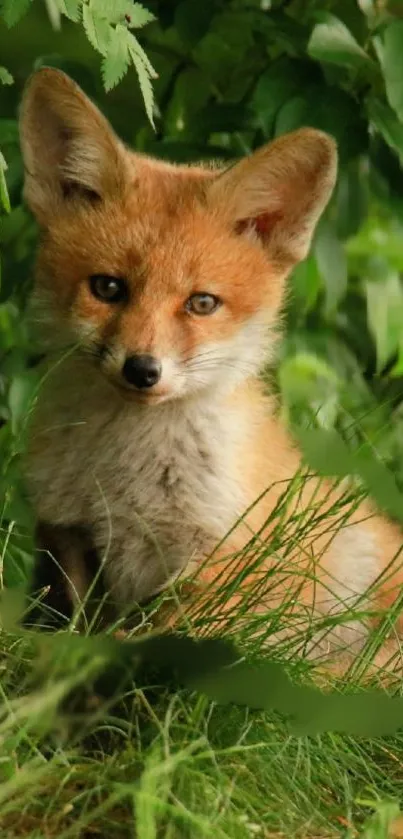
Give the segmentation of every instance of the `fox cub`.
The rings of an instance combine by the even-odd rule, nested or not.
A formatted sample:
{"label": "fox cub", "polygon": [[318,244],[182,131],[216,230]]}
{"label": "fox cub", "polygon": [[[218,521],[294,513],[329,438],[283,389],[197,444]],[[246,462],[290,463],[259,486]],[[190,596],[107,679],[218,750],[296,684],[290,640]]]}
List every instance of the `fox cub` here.
{"label": "fox cub", "polygon": [[[294,497],[292,514],[310,507],[313,480],[327,520],[305,544],[303,535],[287,548],[288,577],[276,550],[248,571],[248,544],[268,544],[275,522],[269,517],[300,465],[300,455],[275,412],[274,399],[267,394],[258,375],[274,348],[287,277],[293,267],[307,256],[315,226],[330,197],[336,178],[337,160],[335,144],[324,132],[306,128],[282,137],[228,168],[171,165],[130,151],[119,140],[104,117],[71,79],[58,70],[43,68],[28,83],[21,110],[21,140],[25,166],[25,198],[39,224],[41,233],[32,306],[46,354],[39,396],[32,412],[25,468],[28,488],[38,519],[38,540],[46,558],[44,582],[53,585],[53,555],[66,579],[72,602],[85,598],[94,573],[89,557],[99,557],[107,590],[118,614],[151,598],[175,580],[196,575],[195,599],[234,567],[234,554],[243,565],[242,592],[258,578],[271,580],[252,607],[256,613],[269,615],[285,594],[304,615],[330,616],[345,610],[350,620],[337,622],[326,638],[327,650],[339,648],[357,656],[370,630],[400,594],[403,576],[399,566],[383,578],[403,543],[400,529],[365,505],[353,510],[343,526],[328,527],[335,491],[313,479]],[[227,605],[217,606],[216,625],[225,627],[227,611],[240,595],[236,590]],[[351,611],[355,602],[374,610],[371,618],[357,619]],[[274,586],[277,564],[283,575],[283,585]]]}

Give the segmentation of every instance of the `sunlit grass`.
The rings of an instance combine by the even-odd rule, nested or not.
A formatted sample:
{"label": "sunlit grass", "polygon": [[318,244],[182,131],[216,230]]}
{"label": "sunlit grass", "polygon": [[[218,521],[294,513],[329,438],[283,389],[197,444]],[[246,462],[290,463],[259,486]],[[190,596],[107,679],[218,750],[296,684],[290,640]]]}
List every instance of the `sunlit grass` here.
{"label": "sunlit grass", "polygon": [[[0,835],[8,838],[51,839],[88,838],[121,839],[249,839],[253,837],[306,837],[310,839],[364,836],[362,824],[379,802],[401,798],[403,791],[403,736],[368,740],[333,734],[298,738],[290,735],[286,720],[277,715],[231,706],[221,707],[179,685],[142,680],[124,688],[119,699],[104,698],[92,687],[99,663],[73,655],[47,660],[45,649],[12,628],[0,634]],[[332,541],[365,494],[361,487],[349,484],[342,489],[331,483],[325,492],[304,466],[298,474],[280,489],[278,500],[260,533],[251,533],[248,545],[220,570],[210,590],[185,613],[177,630],[203,637],[219,633],[236,641],[242,653],[253,658],[264,653],[289,663],[296,678],[310,678],[310,664],[305,654],[313,638],[323,641],[341,623],[355,619],[365,622],[369,615],[367,601],[343,604],[329,616],[294,609],[300,588],[315,575],[315,566],[309,562],[309,544],[320,534]],[[1,570],[18,563],[18,557],[29,557],[30,541],[19,524],[9,524],[13,489],[11,482],[1,518]],[[390,629],[390,619],[380,623],[346,676],[350,687],[362,679]],[[151,627],[160,607],[180,602],[180,587],[174,587],[141,613],[137,626],[127,635],[136,637]],[[23,418],[9,461],[21,449],[29,408]],[[82,603],[63,634],[75,634],[86,605]],[[292,562],[296,547],[306,552],[307,560],[302,571]],[[108,632],[122,628],[121,619]],[[268,557],[277,558],[267,571]],[[94,624],[87,623],[83,632],[90,632]],[[269,608],[255,610],[264,601]],[[298,505],[304,490],[304,505]]]}
{"label": "sunlit grass", "polygon": [[[333,734],[299,738],[291,736],[281,716],[231,706],[217,707],[206,698],[171,684],[135,683],[113,702],[93,692],[92,681],[98,665],[73,656],[46,664],[30,636],[4,631],[1,636],[2,670],[0,729],[0,835],[33,839],[83,837],[154,839],[198,839],[248,839],[252,837],[357,837],[372,805],[389,798],[399,799],[403,791],[403,737],[364,740]],[[303,470],[283,491],[272,515],[270,540],[264,542],[259,534],[254,534],[244,554],[231,558],[231,575],[224,574],[198,609],[188,615],[182,628],[199,635],[214,634],[217,613],[245,581],[245,559],[256,578],[234,610],[226,614],[225,634],[235,639],[247,656],[261,654],[272,636],[280,639],[273,650],[277,658],[299,661],[299,674],[306,675],[308,665],[304,658],[305,633],[326,632],[345,617],[339,614],[293,625],[293,601],[286,592],[296,591],[286,553],[320,529],[335,532],[345,524],[360,494],[345,488],[323,516],[314,490],[309,504],[300,512],[294,504],[309,473]],[[252,606],[272,591],[274,608],[268,613],[252,615]],[[361,672],[382,641],[382,626],[370,641],[361,664]],[[280,559],[271,573],[263,577],[257,571],[273,550]],[[143,617],[143,624],[133,631],[136,635],[152,622],[153,605]],[[361,674],[353,668],[350,677],[353,681]],[[74,621],[64,632],[74,632]],[[289,637],[280,638],[285,626]],[[6,562],[10,538],[4,549]],[[42,676],[37,679],[39,661]],[[279,598],[279,575],[282,581]]]}
{"label": "sunlit grass", "polygon": [[[309,738],[291,737],[279,715],[269,715],[236,707],[216,707],[205,698],[184,690],[155,685],[132,686],[114,707],[89,693],[78,708],[55,711],[57,700],[87,675],[75,671],[48,675],[48,684],[38,693],[28,682],[20,692],[20,680],[29,670],[29,654],[23,641],[3,635],[3,652],[8,670],[0,725],[1,751],[0,824],[4,836],[61,837],[101,836],[105,837],[215,837],[229,839],[246,839],[251,836],[305,836],[309,837],[354,836],[369,809],[357,803],[402,795],[403,737],[364,741],[332,734]],[[17,668],[20,676],[12,680]]]}

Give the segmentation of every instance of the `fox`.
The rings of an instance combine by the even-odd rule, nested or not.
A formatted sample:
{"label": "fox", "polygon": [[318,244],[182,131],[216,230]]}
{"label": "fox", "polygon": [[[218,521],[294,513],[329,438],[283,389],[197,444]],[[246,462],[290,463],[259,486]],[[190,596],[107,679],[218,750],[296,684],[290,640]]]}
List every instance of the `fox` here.
{"label": "fox", "polygon": [[[287,563],[296,573],[285,577],[278,549],[264,553],[262,563],[249,562],[258,545],[268,545],[274,531],[273,513],[302,462],[301,452],[277,411],[277,400],[261,373],[278,348],[289,276],[296,265],[307,257],[318,222],[330,200],[337,178],[337,147],[332,136],[309,126],[279,137],[241,159],[232,163],[182,165],[159,160],[127,148],[93,101],[62,71],[44,66],[28,80],[20,108],[20,135],[25,174],[23,196],[40,229],[30,310],[43,348],[41,383],[30,416],[23,474],[36,517],[38,551],[44,559],[40,578],[57,605],[61,587],[52,570],[54,558],[74,604],[85,600],[100,562],[106,591],[118,616],[176,585],[183,596],[163,619],[172,628],[193,607],[203,608],[205,593],[217,590],[223,577],[234,583],[227,604],[218,598],[214,626],[225,633],[230,614],[257,579],[262,583],[249,614],[269,617],[286,592],[295,611],[306,618],[346,614],[346,620],[335,622],[323,643],[312,637],[307,657],[352,661],[362,652],[372,631],[399,600],[403,576],[398,559],[403,539],[399,525],[364,498],[332,533],[314,527],[308,545],[303,534],[287,547]],[[291,500],[291,514],[309,511],[314,488],[321,513],[330,520],[338,489],[314,474]],[[399,654],[403,619],[397,616],[374,661],[379,668]],[[356,617],[353,605],[371,608],[370,617]],[[275,580],[279,577],[278,587],[264,586],[265,579]],[[287,617],[278,635],[287,638]]]}

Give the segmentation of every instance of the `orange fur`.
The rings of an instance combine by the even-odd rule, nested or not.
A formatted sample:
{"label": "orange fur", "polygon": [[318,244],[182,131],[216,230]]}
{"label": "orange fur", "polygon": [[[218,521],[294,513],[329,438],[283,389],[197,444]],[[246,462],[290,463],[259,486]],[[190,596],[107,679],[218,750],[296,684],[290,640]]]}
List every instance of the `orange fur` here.
{"label": "orange fur", "polygon": [[[43,229],[37,267],[36,305],[52,345],[64,348],[78,340],[86,351],[62,365],[65,387],[50,373],[34,416],[27,468],[39,517],[62,520],[59,505],[65,503],[65,523],[85,514],[73,495],[90,492],[83,476],[79,437],[64,443],[48,428],[50,415],[55,423],[69,413],[77,380],[77,404],[71,421],[81,409],[87,429],[112,402],[115,410],[106,421],[119,437],[119,453],[131,444],[136,427],[150,429],[139,446],[167,445],[165,473],[174,485],[172,458],[175,450],[175,480],[184,482],[184,504],[190,500],[192,473],[210,458],[210,477],[195,493],[195,510],[201,504],[196,534],[205,530],[202,548],[193,536],[173,576],[190,574],[194,538],[200,586],[215,584],[220,574],[233,571],[227,555],[242,550],[256,531],[267,541],[274,525],[264,526],[286,485],[300,466],[300,455],[278,418],[257,374],[266,355],[273,347],[288,275],[293,266],[307,255],[315,226],[331,194],[336,172],[336,153],[332,139],[309,128],[279,139],[224,172],[198,167],[180,167],[152,160],[125,149],[105,120],[72,81],[56,70],[42,70],[31,79],[22,108],[22,146],[27,170],[25,194]],[[292,583],[287,575],[277,595],[264,590],[256,611],[269,611],[293,585],[297,605],[326,614],[337,606],[337,597],[328,593],[336,579],[340,602],[361,595],[401,549],[401,530],[363,504],[337,536],[322,531],[319,525],[306,544],[300,541],[290,550],[288,560],[300,573]],[[159,525],[158,515],[141,503],[143,487],[137,474],[119,489],[122,470],[128,469],[129,455],[116,466],[115,476],[105,468],[103,491],[121,529],[133,527],[118,505],[123,493],[133,491],[133,502],[150,527]],[[139,394],[122,382],[122,358],[146,352],[166,361],[168,371],[148,394]],[[125,279],[129,300],[111,307],[93,296],[87,279],[94,273]],[[186,415],[203,439],[184,473],[179,466],[183,441],[176,439],[175,427]],[[189,316],[183,305],[191,294],[205,292],[218,296],[223,303],[212,316]],[[377,591],[374,608],[389,609],[402,588],[403,572],[399,569]],[[169,553],[172,533],[167,537],[164,524],[181,534],[181,509],[173,503],[161,513],[161,545]],[[262,497],[207,564],[201,564],[227,521],[231,525],[263,493]],[[242,583],[243,587],[226,606],[230,609],[258,574],[266,573],[278,559],[274,556]],[[309,480],[295,503],[294,513],[308,508],[316,479]],[[330,507],[341,490],[317,487],[323,511]],[[65,446],[69,446],[68,481],[64,485],[58,471]],[[110,355],[105,363],[88,357],[92,348],[107,345]],[[121,569],[119,555],[108,569],[112,588]],[[199,357],[203,376],[194,376],[187,365]],[[215,410],[221,431],[202,423]],[[118,419],[133,409],[133,425],[126,426]],[[168,416],[166,432],[152,430]],[[137,469],[153,474],[149,461]],[[216,625],[225,625],[225,614],[219,612]],[[46,490],[50,481],[57,505]],[[192,519],[191,505],[182,517]],[[215,524],[216,507],[223,519]],[[165,580],[152,583],[157,591]],[[210,496],[210,484],[218,490]],[[228,453],[225,429],[228,424]]]}

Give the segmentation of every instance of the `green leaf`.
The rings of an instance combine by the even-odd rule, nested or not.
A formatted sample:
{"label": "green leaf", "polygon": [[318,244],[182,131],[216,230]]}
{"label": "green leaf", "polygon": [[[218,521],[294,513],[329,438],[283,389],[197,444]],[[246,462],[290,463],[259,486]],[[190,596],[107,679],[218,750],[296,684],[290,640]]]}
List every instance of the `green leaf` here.
{"label": "green leaf", "polygon": [[353,161],[348,167],[342,168],[339,173],[336,196],[337,208],[337,234],[343,240],[355,235],[361,227],[366,215],[368,211],[368,190],[367,183],[361,169],[361,161]]}
{"label": "green leaf", "polygon": [[338,239],[333,225],[324,220],[319,224],[315,242],[314,251],[320,273],[324,284],[326,295],[326,313],[327,317],[333,317],[340,302],[346,293],[348,277],[347,264],[346,256],[343,247]]}
{"label": "green leaf", "polygon": [[53,29],[57,31],[60,30],[61,24],[61,11],[60,7],[59,0],[45,0],[45,3],[50,23]]}
{"label": "green leaf", "polygon": [[132,52],[132,58],[137,74],[141,91],[143,96],[146,112],[151,125],[155,128],[153,111],[154,99],[154,94],[152,85],[148,71],[142,62],[138,57],[134,57]]}
{"label": "green leaf", "polygon": [[223,103],[209,102],[203,112],[196,117],[196,126],[207,135],[224,132],[230,133],[252,131],[256,129],[257,125],[257,120],[255,114],[248,106],[241,103]]}
{"label": "green leaf", "polygon": [[394,476],[384,463],[375,456],[369,444],[365,445],[352,456],[357,465],[357,472],[360,476],[379,509],[384,511],[402,523],[403,517],[403,497],[397,486],[396,481]]}
{"label": "green leaf", "polygon": [[9,85],[13,84],[14,79],[7,69],[4,67],[0,66],[0,84]]}
{"label": "green leaf", "polygon": [[374,279],[373,272],[374,261],[368,266],[368,257],[381,257],[377,264],[383,265],[381,274],[376,279],[382,279],[393,268],[400,272],[403,272],[402,234],[401,227],[388,218],[383,219],[371,214],[356,236],[346,244],[346,251],[350,259],[360,260],[360,273],[367,271],[369,266],[372,270],[370,278]]}
{"label": "green leaf", "polygon": [[359,805],[366,805],[371,804],[375,811],[364,824],[363,831],[360,835],[361,839],[399,839],[402,835],[401,829],[396,826],[396,832],[394,828],[396,820],[402,825],[401,814],[400,808],[398,802],[385,800],[370,802],[360,800],[356,802]]}
{"label": "green leaf", "polygon": [[155,79],[159,76],[158,75],[151,63],[147,55],[135,36],[126,29],[125,31],[125,35],[130,53],[134,64],[135,64],[137,59],[141,61],[150,78]]}
{"label": "green leaf", "polygon": [[204,73],[193,65],[184,69],[179,75],[175,82],[174,88],[165,112],[164,127],[164,133],[171,138],[185,136],[187,141],[191,138],[198,142],[207,137],[200,126],[200,122],[203,118],[205,111],[205,107],[210,97],[211,89],[209,82]]}
{"label": "green leaf", "polygon": [[374,97],[368,99],[367,107],[369,119],[382,136],[388,145],[396,151],[403,161],[403,125],[398,119],[396,115],[389,105]]}
{"label": "green leaf", "polygon": [[127,39],[127,32],[126,28],[118,24],[114,29],[110,27],[110,36],[107,50],[102,65],[102,73],[105,90],[109,91],[119,83],[127,71],[130,61],[130,56]]}
{"label": "green leaf", "polygon": [[131,22],[129,21],[127,23],[135,28],[139,28],[143,27],[156,19],[154,14],[147,9],[143,7],[140,3],[131,4]]}
{"label": "green leaf", "polygon": [[32,400],[36,383],[36,377],[31,370],[27,370],[14,377],[10,386],[8,399],[11,419],[12,431],[16,436],[21,425],[26,419]]}
{"label": "green leaf", "polygon": [[305,124],[307,120],[306,118],[306,114],[308,110],[308,105],[306,99],[302,96],[294,96],[285,103],[278,112],[275,124],[275,135],[278,136],[288,133]]}
{"label": "green leaf", "polygon": [[290,726],[293,733],[300,736],[317,734],[328,731],[338,731],[363,736],[378,736],[396,731],[403,723],[403,701],[399,698],[392,698],[381,692],[371,691],[347,695],[337,693],[325,694],[314,688],[293,683],[280,665],[268,660],[255,662],[241,661],[214,671],[207,672],[200,677],[196,673],[193,678],[185,680],[193,687],[205,693],[216,702],[223,704],[235,702],[253,708],[263,708],[268,711],[274,708],[290,717]]}
{"label": "green leaf", "polygon": [[306,460],[316,473],[325,477],[332,477],[343,478],[347,476],[359,476],[379,507],[401,522],[403,518],[403,497],[396,484],[395,478],[387,468],[374,454],[369,444],[354,452],[349,450],[346,444],[335,430],[303,429],[298,429],[297,436]]}
{"label": "green leaf", "polygon": [[123,22],[125,15],[132,11],[133,5],[131,0],[91,0],[92,6],[98,17],[105,19],[109,23],[114,24]]}
{"label": "green leaf", "polygon": [[377,371],[380,372],[397,350],[402,339],[403,307],[403,289],[398,272],[388,270],[388,265],[382,261],[381,278],[376,280],[367,277],[364,283],[367,305],[368,326],[375,340],[377,361]]}
{"label": "green leaf", "polygon": [[214,4],[209,0],[203,0],[203,3],[198,0],[183,0],[177,7],[175,11],[174,24],[179,36],[184,43],[192,48],[195,46],[208,31],[210,22],[214,11]]}
{"label": "green leaf", "polygon": [[[49,685],[49,672],[56,681],[62,674],[66,692],[85,683],[101,698],[110,699],[120,694],[133,677],[148,668],[148,674],[158,672],[158,684],[174,677],[192,690],[197,690],[219,704],[236,704],[270,712],[274,710],[287,716],[292,733],[299,735],[313,735],[325,732],[344,732],[351,735],[376,737],[393,733],[403,725],[403,701],[399,696],[391,697],[379,690],[361,691],[349,694],[325,693],[314,687],[293,682],[283,667],[267,658],[251,661],[240,655],[233,645],[218,638],[195,640],[184,635],[162,634],[147,634],[135,640],[120,641],[109,635],[81,636],[69,633],[48,633],[21,631],[17,625],[24,604],[18,593],[3,590],[0,603],[2,624],[5,629],[29,640],[35,652],[35,685]],[[63,697],[59,691],[57,702]]]}
{"label": "green leaf", "polygon": [[396,20],[391,23],[385,28],[383,36],[383,45],[384,45],[382,66],[385,82],[388,101],[403,123],[403,20]]}
{"label": "green leaf", "polygon": [[93,4],[93,8],[98,17],[104,18],[109,24],[116,24],[120,23],[125,24],[129,27],[140,28],[155,20],[155,16],[147,9],[143,7],[140,3],[133,3],[132,0],[92,0]]}
{"label": "green leaf", "polygon": [[293,97],[299,95],[301,88],[301,77],[303,76],[305,67],[302,63],[282,58],[270,65],[260,77],[253,92],[250,104],[260,121],[262,128],[266,135],[271,134],[275,118],[281,107]]}
{"label": "green leaf", "polygon": [[196,45],[193,50],[192,55],[195,62],[205,73],[209,80],[213,81],[222,96],[227,97],[227,101],[239,101],[247,91],[261,69],[262,65],[254,39],[252,25],[246,14],[232,10],[227,4],[223,4],[228,6],[227,10],[213,17],[212,24],[208,32]]}
{"label": "green leaf", "polygon": [[333,430],[305,429],[300,428],[297,433],[299,442],[306,460],[317,474],[327,477],[337,477],[342,478],[353,473],[352,456],[342,438]]}
{"label": "green leaf", "polygon": [[10,28],[16,24],[27,12],[31,2],[31,0],[2,0],[1,14],[6,24]]}
{"label": "green leaf", "polygon": [[127,43],[128,50],[137,73],[141,91],[143,96],[146,112],[151,125],[154,127],[154,116],[153,112],[154,106],[154,94],[151,82],[151,78],[156,78],[156,73],[144,51],[133,34],[126,31]]}
{"label": "green leaf", "polygon": [[0,151],[0,203],[4,210],[9,213],[11,209],[6,180],[5,175],[7,168],[7,164],[4,157]]}
{"label": "green leaf", "polygon": [[292,275],[292,283],[293,291],[298,298],[298,307],[306,312],[314,308],[321,285],[317,262],[313,254],[310,254],[308,258],[294,268]]}
{"label": "green leaf", "polygon": [[333,85],[331,87],[323,82],[313,82],[305,85],[302,93],[300,88],[299,92],[283,105],[277,114],[275,122],[275,131],[276,137],[280,135],[303,126],[310,126],[324,131],[334,136],[337,141],[341,163],[347,162],[366,151],[368,145],[367,122],[363,117],[355,99],[345,91]]}
{"label": "green leaf", "polygon": [[[106,57],[113,39],[115,30],[110,25],[106,19],[100,16],[96,10],[91,6],[83,4],[83,22],[85,31],[92,46],[102,55]],[[116,43],[114,42],[116,50]]]}
{"label": "green leaf", "polygon": [[371,60],[342,21],[330,13],[320,13],[321,21],[314,27],[308,44],[307,51],[310,56],[317,60],[351,68],[359,67]]}
{"label": "green leaf", "polygon": [[[81,7],[83,6],[83,0],[58,0],[61,13],[67,17],[74,22],[78,22],[80,18]],[[84,7],[87,8],[87,6]]]}
{"label": "green leaf", "polygon": [[340,381],[334,369],[325,361],[313,353],[301,351],[283,361],[279,367],[278,377],[283,397],[289,407],[309,405],[315,417],[316,421],[320,426],[330,428],[334,426],[338,408],[340,385]]}

